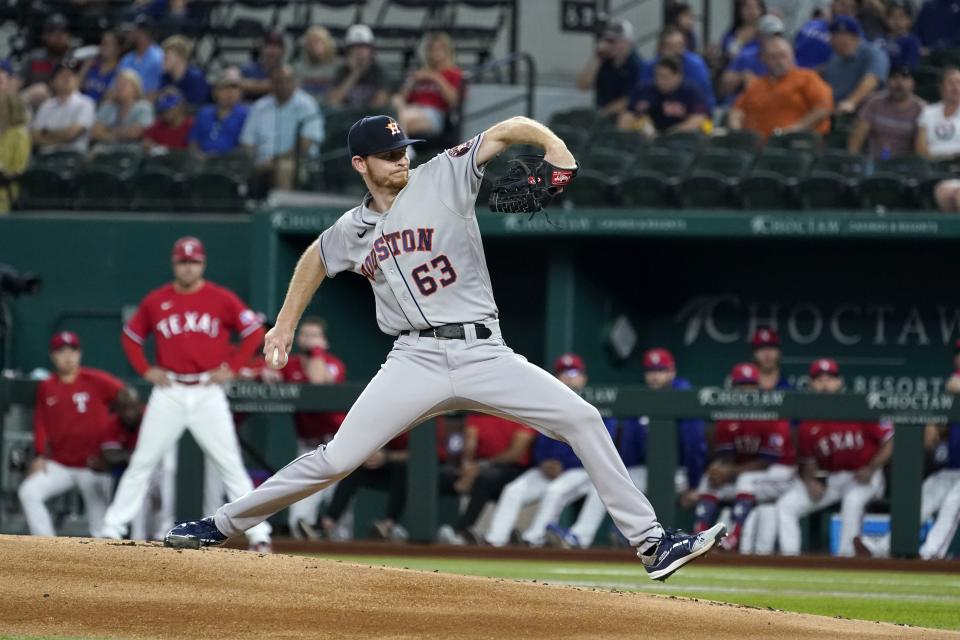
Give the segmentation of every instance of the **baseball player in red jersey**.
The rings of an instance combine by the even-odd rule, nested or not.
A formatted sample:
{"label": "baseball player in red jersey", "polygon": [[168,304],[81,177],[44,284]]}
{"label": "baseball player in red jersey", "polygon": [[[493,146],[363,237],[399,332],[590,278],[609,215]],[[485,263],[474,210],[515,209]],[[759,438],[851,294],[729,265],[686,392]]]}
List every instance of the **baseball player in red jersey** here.
{"label": "baseball player in red jersey", "polygon": [[[709,465],[701,483],[696,511],[695,531],[701,531],[711,526],[717,519],[720,502],[733,502],[732,516],[733,528],[729,536],[721,543],[726,550],[752,552],[758,546],[760,552],[771,552],[774,540],[754,542],[751,538],[742,550],[741,539],[748,516],[759,503],[771,503],[784,493],[791,485],[795,477],[794,454],[788,420],[719,420],[715,423],[714,440],[714,461]],[[738,389],[750,390],[758,388],[760,377],[759,369],[751,363],[742,363],[735,366],[731,373],[731,382]]]}
{"label": "baseball player in red jersey", "polygon": [[110,475],[90,468],[92,461],[99,459],[100,447],[106,436],[111,415],[110,407],[124,387],[123,383],[106,372],[81,366],[81,346],[78,336],[70,331],[54,334],[50,342],[50,356],[56,373],[38,385],[34,415],[34,432],[36,455],[28,476],[19,488],[18,494],[32,535],[55,536],[54,526],[44,501],[74,488],[79,489],[86,508],[91,536],[100,537],[112,485]]}
{"label": "baseball player in red jersey", "polygon": [[[329,351],[329,344],[326,333],[326,322],[320,317],[307,317],[302,320],[297,333],[296,343],[300,353],[291,355],[285,367],[279,371],[268,368],[262,370],[262,379],[266,382],[284,382],[298,384],[342,384],[346,379],[346,368],[343,362]],[[293,417],[299,455],[303,455],[330,441],[343,421],[346,414],[342,412],[296,412]],[[288,516],[289,527],[294,536],[315,539],[322,537],[315,527],[319,507],[332,499],[337,483],[333,484],[290,506]]]}
{"label": "baseball player in red jersey", "polygon": [[[189,429],[197,443],[216,466],[232,500],[253,490],[253,485],[244,467],[232,417],[222,384],[233,379],[235,370],[247,362],[263,341],[263,328],[256,315],[232,292],[204,279],[206,256],[203,245],[197,238],[183,237],[174,244],[172,255],[174,281],[148,293],[123,330],[122,343],[127,356],[135,370],[154,386],[147,405],[135,450],[105,516],[104,537],[120,539],[127,533],[127,526],[140,509],[153,470],[170,448],[175,446],[185,429]],[[264,522],[246,532],[252,549],[266,550],[270,542],[270,525]],[[155,341],[156,365],[151,365],[144,354],[143,343],[151,333]],[[239,349],[231,349],[230,338],[234,331],[242,340]]]}
{"label": "baseball player in red jersey", "polygon": [[[813,420],[800,422],[798,439],[798,459],[801,474],[790,489],[777,502],[780,551],[784,554],[795,555],[800,553],[800,518],[840,502],[841,526],[839,556],[854,556],[854,539],[860,532],[862,518],[867,503],[883,495],[885,484],[883,469],[893,452],[893,425],[889,423],[847,422]],[[822,393],[837,393],[844,387],[837,363],[830,359],[819,359],[810,366],[810,390]]]}

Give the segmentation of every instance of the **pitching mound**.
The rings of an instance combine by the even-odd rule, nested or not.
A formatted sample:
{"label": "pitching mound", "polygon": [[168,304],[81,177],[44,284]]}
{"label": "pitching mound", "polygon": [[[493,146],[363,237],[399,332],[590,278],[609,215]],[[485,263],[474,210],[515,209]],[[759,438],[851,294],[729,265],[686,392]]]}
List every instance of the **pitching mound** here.
{"label": "pitching mound", "polygon": [[123,543],[71,538],[58,539],[0,536],[0,635],[148,638],[261,638],[265,637],[410,638],[537,638],[580,637],[667,639],[734,638],[738,640],[781,638],[868,639],[885,638],[957,638],[946,632],[770,611],[668,597],[591,590],[364,566],[292,556],[267,556],[232,550],[174,551],[152,543]]}

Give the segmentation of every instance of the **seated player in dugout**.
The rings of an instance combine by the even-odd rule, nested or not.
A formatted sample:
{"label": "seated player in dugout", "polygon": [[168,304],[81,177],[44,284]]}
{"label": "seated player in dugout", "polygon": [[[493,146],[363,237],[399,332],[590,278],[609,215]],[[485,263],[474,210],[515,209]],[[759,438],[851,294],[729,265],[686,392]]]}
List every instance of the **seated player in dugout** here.
{"label": "seated player in dugout", "polygon": [[54,370],[53,375],[37,385],[34,415],[34,439],[36,456],[32,463],[27,477],[18,489],[18,495],[31,535],[56,536],[53,520],[45,502],[74,488],[82,495],[91,536],[101,535],[104,517],[110,498],[112,480],[101,460],[100,448],[108,433],[112,407],[117,403],[125,384],[107,372],[81,366],[82,352],[79,337],[74,332],[64,331],[53,335],[49,344],[49,354]]}
{"label": "seated player in dugout", "polygon": [[760,326],[754,332],[751,338],[751,344],[753,348],[753,362],[759,371],[759,388],[763,390],[782,389],[793,389],[793,386],[782,372],[780,364],[782,356],[781,347],[781,339],[778,332],[774,328],[767,326]]}
{"label": "seated player in dugout", "polygon": [[462,430],[456,430],[450,418],[438,418],[438,444],[440,463],[438,478],[440,494],[461,496],[461,509],[455,521],[441,526],[437,534],[438,542],[457,545],[470,544],[483,544],[482,535],[474,528],[486,505],[497,500],[506,485],[518,477],[530,464],[536,431],[525,425],[487,414],[469,413],[464,417]]}
{"label": "seated player in dugout", "polygon": [[[795,477],[794,452],[788,420],[717,420],[714,425],[713,444],[713,460],[708,467],[699,488],[699,498],[695,513],[694,531],[703,531],[716,523],[722,503],[732,504],[732,531],[720,545],[727,551],[770,553],[775,545],[775,538],[759,539],[743,535],[747,519],[758,505],[769,505],[767,517],[774,517],[773,502],[789,489]],[[760,372],[754,364],[743,363],[735,365],[730,376],[732,386],[737,389],[754,390],[759,388]],[[760,534],[765,528],[757,525],[753,530]]]}
{"label": "seated player in dugout", "polygon": [[[807,420],[800,423],[798,435],[798,453],[799,475],[790,489],[777,500],[777,522],[780,551],[787,556],[800,554],[800,518],[840,502],[841,526],[839,556],[854,556],[854,538],[859,535],[866,506],[872,501],[882,497],[885,489],[884,468],[892,456],[894,430],[891,422],[851,422],[820,420]],[[837,394],[843,390],[844,382],[835,359],[821,358],[810,365],[810,390],[819,393]]]}
{"label": "seated player in dugout", "polygon": [[[675,489],[683,508],[691,508],[696,503],[698,487],[703,473],[706,457],[705,423],[699,419],[681,419],[677,421],[678,434],[678,454]],[[608,418],[604,420],[633,481],[641,491],[646,492],[648,479],[646,462],[648,419],[644,418]],[[607,513],[598,493],[592,486],[574,524],[568,530],[557,523],[551,524],[546,531],[549,544],[566,548],[587,548],[592,545]],[[655,348],[647,351],[643,356],[645,385],[652,390],[673,389],[683,390],[692,388],[691,382],[677,376],[675,358],[667,349]],[[619,542],[620,535],[613,538]]]}

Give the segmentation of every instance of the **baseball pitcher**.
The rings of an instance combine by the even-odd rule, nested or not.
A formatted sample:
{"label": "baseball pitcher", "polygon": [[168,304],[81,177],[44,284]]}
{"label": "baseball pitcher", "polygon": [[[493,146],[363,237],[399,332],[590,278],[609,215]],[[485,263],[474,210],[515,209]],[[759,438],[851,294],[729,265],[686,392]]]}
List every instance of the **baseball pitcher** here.
{"label": "baseball pitcher", "polygon": [[272,514],[346,476],[384,444],[428,418],[450,410],[479,411],[518,421],[571,445],[590,476],[612,518],[641,558],[651,578],[662,579],[711,549],[726,531],[721,524],[695,535],[663,531],[647,498],[633,485],[597,410],[564,384],[513,351],[504,342],[474,207],[486,163],[512,145],[533,145],[546,150],[543,158],[520,161],[491,191],[490,206],[498,212],[538,212],[575,177],[578,164],[562,140],[538,122],[520,116],[506,120],[410,171],[405,147],[413,142],[390,116],[372,116],[356,122],[347,136],[352,168],[361,175],[369,191],[360,205],[346,212],[305,251],[296,268],[275,327],[266,336],[264,352],[270,366],[284,366],[298,321],[323,279],[349,270],[368,280],[374,293],[379,328],[397,339],[384,364],[350,410],[332,442],[298,458],[251,493],[220,508],[214,517],[175,526],[166,538],[167,545],[190,547],[217,544],[256,525]]}

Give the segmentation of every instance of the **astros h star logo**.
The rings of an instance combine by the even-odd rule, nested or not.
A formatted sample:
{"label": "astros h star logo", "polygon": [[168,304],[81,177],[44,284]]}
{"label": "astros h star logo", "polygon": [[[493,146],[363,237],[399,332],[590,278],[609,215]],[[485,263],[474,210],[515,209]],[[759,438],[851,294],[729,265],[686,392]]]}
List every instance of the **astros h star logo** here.
{"label": "astros h star logo", "polygon": [[391,119],[385,127],[390,131],[392,135],[400,135],[400,130],[399,126],[395,121]]}

